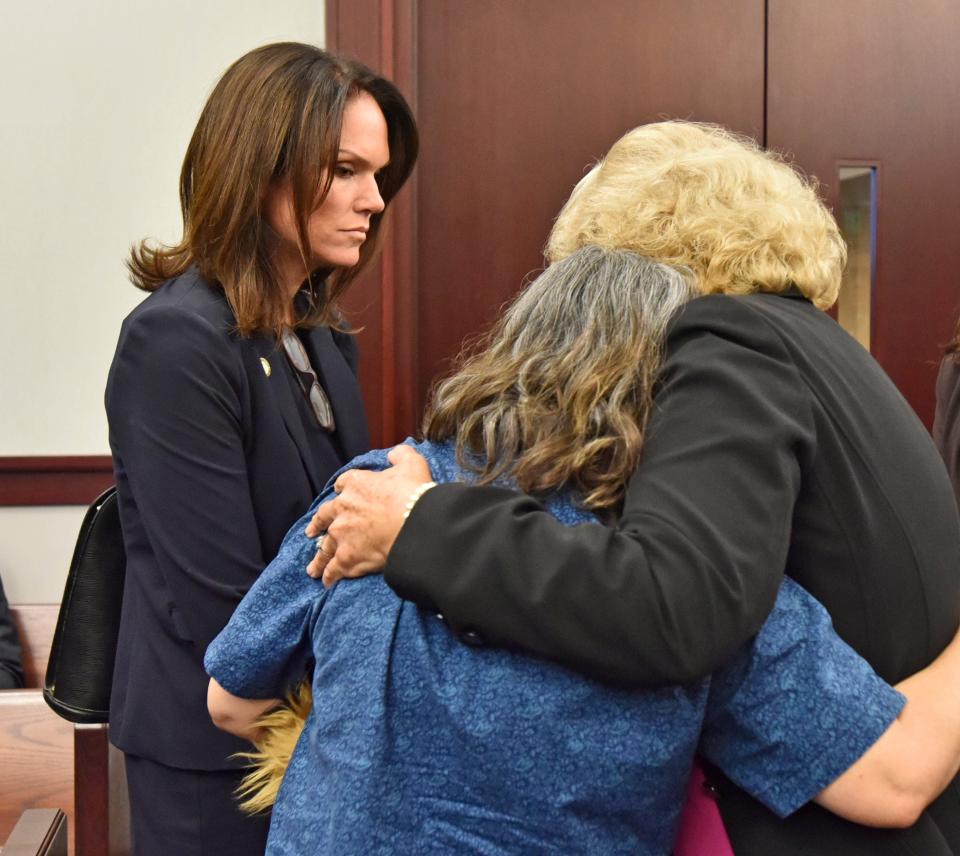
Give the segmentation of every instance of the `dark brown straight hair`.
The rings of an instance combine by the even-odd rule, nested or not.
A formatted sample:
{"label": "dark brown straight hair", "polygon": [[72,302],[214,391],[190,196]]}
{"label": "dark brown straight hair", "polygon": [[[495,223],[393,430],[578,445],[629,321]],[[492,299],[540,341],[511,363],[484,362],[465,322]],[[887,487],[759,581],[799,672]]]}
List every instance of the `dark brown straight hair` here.
{"label": "dark brown straight hair", "polygon": [[297,321],[298,327],[337,323],[336,301],[374,255],[384,211],[372,216],[367,240],[361,247],[359,263],[353,267],[328,269],[310,277],[307,224],[311,214],[327,195],[336,165],[344,111],[349,100],[364,91],[376,100],[387,122],[390,162],[378,176],[381,197],[388,205],[411,174],[418,152],[418,133],[411,110],[397,87],[362,64],[306,44],[287,42],[262,46],[241,57],[223,74],[204,106],[185,155],[180,178],[180,200],[183,222],[183,238],[173,246],[153,246],[146,240],[133,247],[127,263],[134,285],[149,292],[195,265],[206,279],[222,287],[235,315],[240,334],[282,330],[288,299],[278,284],[272,259],[277,237],[263,216],[264,200],[272,182],[289,178],[300,251],[310,299]]}

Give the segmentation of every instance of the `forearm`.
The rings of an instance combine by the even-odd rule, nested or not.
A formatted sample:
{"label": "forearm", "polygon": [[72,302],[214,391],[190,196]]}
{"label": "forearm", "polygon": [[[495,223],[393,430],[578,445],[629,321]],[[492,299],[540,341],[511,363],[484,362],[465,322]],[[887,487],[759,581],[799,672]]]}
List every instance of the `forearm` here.
{"label": "forearm", "polygon": [[207,700],[208,710],[215,725],[222,730],[252,742],[258,738],[259,730],[255,724],[261,715],[281,704],[280,699],[245,699],[234,695],[222,687],[216,680],[211,678],[209,682]]}
{"label": "forearm", "polygon": [[590,676],[636,686],[686,683],[703,677],[728,661],[758,631],[774,601],[785,563],[801,476],[799,462],[815,438],[807,391],[782,343],[764,326],[743,317],[745,308],[725,298],[701,298],[688,305],[671,334],[641,463],[627,485],[622,516],[616,529],[590,525],[565,528],[532,499],[496,488],[441,484],[419,500],[391,549],[385,571],[387,582],[402,596],[442,612],[455,631],[476,630],[492,644],[513,645],[556,660]]}
{"label": "forearm", "polygon": [[939,795],[960,769],[960,633],[933,664],[897,685],[897,689],[907,697],[907,703],[898,718],[874,745],[845,773],[823,791],[815,801],[832,811],[856,822],[877,826],[911,826],[925,807]]}
{"label": "forearm", "polygon": [[385,571],[387,582],[403,597],[441,612],[457,633],[476,629],[489,644],[516,646],[561,662],[594,677],[628,685],[647,686],[690,682],[711,672],[728,659],[759,628],[776,595],[777,579],[774,573],[754,580],[716,561],[720,551],[700,551],[668,521],[648,518],[645,537],[597,525],[563,526],[532,499],[503,489],[439,485],[419,500],[391,551]]}
{"label": "forearm", "polygon": [[325,589],[301,570],[313,546],[302,532],[306,519],[301,519],[289,532],[277,555],[244,598],[225,627],[205,651],[204,666],[210,678],[208,686],[208,708],[212,719],[219,728],[252,741],[257,737],[256,721],[264,713],[281,704],[278,700],[303,681],[312,652],[310,631],[326,597]]}

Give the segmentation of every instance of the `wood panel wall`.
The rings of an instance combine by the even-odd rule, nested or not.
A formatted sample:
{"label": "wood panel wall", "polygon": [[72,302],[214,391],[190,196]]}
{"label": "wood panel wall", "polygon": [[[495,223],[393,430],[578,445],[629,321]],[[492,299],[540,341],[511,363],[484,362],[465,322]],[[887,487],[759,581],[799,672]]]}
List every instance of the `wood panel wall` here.
{"label": "wood panel wall", "polygon": [[[359,342],[362,358],[361,382],[374,446],[397,442],[413,430],[420,412],[411,392],[417,372],[418,348],[416,222],[416,204],[419,183],[417,171],[392,204],[383,236],[381,253],[375,265],[358,278],[344,302],[351,324],[360,329]],[[415,0],[330,0],[327,4],[327,46],[357,58],[395,82],[417,113]]]}
{"label": "wood panel wall", "polygon": [[837,167],[842,162],[870,161],[879,167],[877,265],[872,310],[871,351],[928,426],[933,422],[935,376],[941,345],[948,340],[960,310],[960,241],[956,236],[960,215],[960,112],[955,108],[960,84],[960,6],[953,0],[844,0],[843,4],[826,0],[769,0],[767,139],[769,146],[792,153],[799,165],[822,181],[827,199],[835,204]]}
{"label": "wood panel wall", "polygon": [[[403,317],[396,301],[389,312],[385,298],[362,338],[364,391],[380,398],[370,402],[371,412],[380,411],[379,426],[395,425],[394,434],[372,425],[375,443],[390,443],[413,430],[432,381],[445,372],[464,338],[485,328],[528,277],[542,268],[542,248],[554,216],[580,176],[622,133],[639,124],[668,116],[719,122],[760,138],[764,128],[764,0],[732,0],[723,4],[705,4],[696,0],[609,0],[597,5],[567,0],[468,0],[454,3],[447,0],[328,0],[328,42],[332,48],[352,53],[386,74],[392,66],[417,111],[423,147],[409,207],[393,213],[402,237],[396,246],[413,257],[391,284],[382,276],[364,284],[363,300],[375,311],[377,292],[412,301],[412,317]],[[383,367],[405,336],[415,352],[396,351],[401,368],[392,391],[382,378]],[[392,258],[388,240],[383,260]]]}
{"label": "wood panel wall", "polygon": [[113,483],[112,461],[110,456],[19,456],[0,458],[0,506],[79,505],[89,504],[104,490]]}

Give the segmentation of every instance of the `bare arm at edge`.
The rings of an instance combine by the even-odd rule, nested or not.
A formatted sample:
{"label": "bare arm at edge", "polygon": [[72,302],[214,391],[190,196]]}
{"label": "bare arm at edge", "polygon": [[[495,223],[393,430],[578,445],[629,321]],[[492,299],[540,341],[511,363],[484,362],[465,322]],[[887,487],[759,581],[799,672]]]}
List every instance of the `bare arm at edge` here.
{"label": "bare arm at edge", "polygon": [[897,689],[907,697],[907,703],[898,717],[876,743],[853,765],[814,799],[821,806],[851,821],[872,826],[908,827],[916,822],[922,812],[946,787],[960,769],[960,631],[932,665],[896,685]]}

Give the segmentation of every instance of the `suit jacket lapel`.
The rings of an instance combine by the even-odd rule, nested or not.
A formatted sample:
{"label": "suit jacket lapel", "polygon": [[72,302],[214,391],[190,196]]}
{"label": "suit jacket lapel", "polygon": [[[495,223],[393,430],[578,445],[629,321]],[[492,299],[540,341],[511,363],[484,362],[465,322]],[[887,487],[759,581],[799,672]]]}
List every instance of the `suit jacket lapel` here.
{"label": "suit jacket lapel", "polygon": [[254,346],[259,358],[269,360],[274,381],[269,386],[274,398],[276,408],[280,413],[287,431],[295,445],[314,494],[318,495],[324,484],[318,484],[314,476],[316,467],[309,440],[303,426],[302,418],[299,411],[300,403],[295,394],[295,389],[288,376],[289,368],[286,364],[286,358],[281,348],[271,336],[257,336],[254,340]]}

